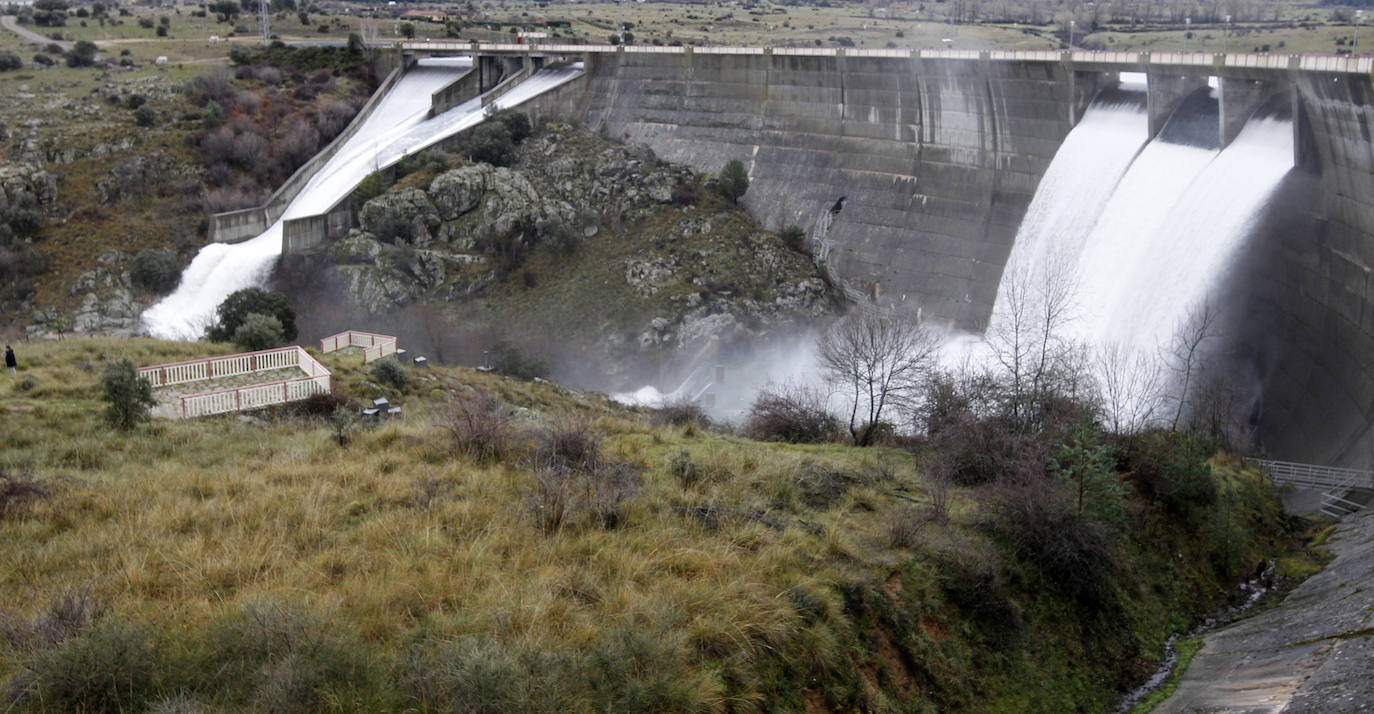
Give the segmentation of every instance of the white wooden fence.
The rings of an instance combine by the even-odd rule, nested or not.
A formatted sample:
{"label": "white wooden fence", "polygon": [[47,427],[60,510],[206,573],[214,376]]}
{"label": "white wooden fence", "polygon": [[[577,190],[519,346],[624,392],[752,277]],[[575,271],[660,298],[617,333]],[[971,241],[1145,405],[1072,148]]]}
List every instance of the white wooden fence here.
{"label": "white wooden fence", "polygon": [[161,388],[189,382],[201,381],[300,366],[301,356],[314,362],[302,349],[296,346],[283,348],[139,368],[136,372],[155,388]]}
{"label": "white wooden fence", "polygon": [[364,364],[396,353],[397,347],[397,337],[357,331],[346,331],[321,340],[321,353],[328,353],[348,347],[363,347]]}
{"label": "white wooden fence", "polygon": [[332,374],[300,346],[140,368],[137,372],[156,388],[293,367],[299,368],[305,376],[179,396],[180,416],[186,418],[250,409],[301,400],[320,393],[332,393]]}

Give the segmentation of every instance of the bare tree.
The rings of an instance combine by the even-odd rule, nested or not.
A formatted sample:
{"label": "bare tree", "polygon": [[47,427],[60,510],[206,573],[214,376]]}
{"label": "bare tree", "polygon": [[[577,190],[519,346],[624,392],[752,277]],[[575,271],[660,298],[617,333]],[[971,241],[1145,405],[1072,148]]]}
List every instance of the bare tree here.
{"label": "bare tree", "polygon": [[1134,351],[1119,343],[1110,343],[1101,347],[1095,352],[1094,367],[1102,407],[1113,432],[1120,434],[1128,434],[1140,430],[1156,420],[1163,406],[1163,375],[1156,355]]}
{"label": "bare tree", "polygon": [[1073,316],[1072,292],[1074,284],[1067,261],[1051,261],[1044,269],[1019,273],[1002,285],[1003,296],[986,337],[995,361],[1003,369],[1008,385],[1005,409],[1015,422],[1023,428],[1031,427],[1045,398],[1062,386],[1065,378],[1074,379],[1078,365],[1073,362],[1082,355],[1064,333]]}
{"label": "bare tree", "polygon": [[1208,343],[1219,335],[1217,323],[1218,315],[1209,299],[1190,309],[1188,316],[1180,325],[1174,336],[1169,356],[1170,366],[1178,378],[1177,402],[1171,428],[1176,431],[1190,399],[1190,391],[1197,375],[1204,365],[1205,349]]}
{"label": "bare tree", "polygon": [[871,445],[885,410],[906,408],[919,391],[923,378],[932,365],[941,341],[935,332],[923,328],[914,320],[905,315],[865,311],[850,314],[836,323],[823,335],[819,347],[819,360],[827,379],[849,404],[848,427],[855,446]]}

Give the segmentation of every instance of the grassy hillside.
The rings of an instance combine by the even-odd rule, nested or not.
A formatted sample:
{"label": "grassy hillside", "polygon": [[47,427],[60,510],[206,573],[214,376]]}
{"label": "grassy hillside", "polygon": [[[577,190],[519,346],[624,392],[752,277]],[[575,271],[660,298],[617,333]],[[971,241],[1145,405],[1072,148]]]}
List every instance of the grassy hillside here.
{"label": "grassy hillside", "polygon": [[[1025,504],[1041,500],[1006,483],[967,489],[930,476],[931,446],[905,449],[756,443],[689,423],[676,426],[555,385],[517,382],[463,369],[408,370],[405,387],[383,386],[357,355],[325,356],[341,397],[361,401],[385,394],[405,417],[371,427],[326,415],[331,405],[145,425],[128,434],[104,425],[98,383],[104,365],[123,356],[143,365],[217,353],[215,345],[93,339],[21,345],[19,380],[0,379],[0,543],[0,672],[19,711],[1097,711],[1149,671],[1166,637],[1227,600],[1236,581],[1294,542],[1263,478],[1223,455],[1209,461],[1217,500],[1207,509],[1180,508],[1143,472],[1114,478],[1126,494],[1109,533],[1111,562],[1081,561],[1065,570],[1030,539]],[[1201,459],[1194,443],[1166,441],[1169,460]]]}

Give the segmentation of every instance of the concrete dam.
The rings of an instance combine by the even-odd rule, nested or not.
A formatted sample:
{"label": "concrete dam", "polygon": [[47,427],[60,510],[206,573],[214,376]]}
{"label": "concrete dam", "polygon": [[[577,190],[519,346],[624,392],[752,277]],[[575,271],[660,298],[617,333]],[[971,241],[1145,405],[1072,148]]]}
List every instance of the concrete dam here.
{"label": "concrete dam", "polygon": [[[1371,142],[1371,59],[1300,56],[1071,52],[958,52],[681,48],[607,49],[574,53],[586,66],[584,78],[534,100],[528,109],[538,117],[573,121],[618,140],[648,144],[662,158],[715,174],[728,159],[744,160],[752,181],[743,203],[768,227],[811,226],[842,196],[848,201],[828,232],[829,260],[838,276],[873,298],[918,306],[924,317],[979,331],[988,324],[1013,244],[1047,168],[1096,97],[1119,90],[1122,71],[1142,78],[1142,144],[1168,131],[1191,134],[1179,142],[1226,153],[1253,118],[1271,117],[1286,123],[1292,167],[1257,207],[1257,220],[1240,228],[1238,253],[1213,289],[1227,308],[1222,365],[1248,385],[1243,410],[1262,450],[1284,458],[1367,466],[1374,455],[1374,293],[1374,146]],[[538,63],[567,50],[509,46],[504,51]],[[405,51],[424,52],[433,47],[417,43]]]}
{"label": "concrete dam", "polygon": [[[1121,159],[1129,163],[1172,141],[1221,157],[1245,152],[1263,119],[1270,139],[1286,127],[1283,146],[1292,155],[1252,210],[1258,220],[1231,228],[1236,253],[1223,273],[1207,278],[1229,307],[1223,364],[1249,382],[1245,406],[1263,449],[1281,458],[1361,465],[1370,463],[1374,441],[1374,288],[1368,280],[1374,249],[1374,156],[1370,136],[1371,58],[1156,53],[1038,52],[485,45],[434,42],[402,44],[391,62],[405,68],[415,57],[469,55],[474,69],[461,89],[435,91],[433,111],[440,111],[511,77],[577,61],[583,72],[519,104],[532,118],[573,122],[618,141],[648,144],[659,157],[714,174],[730,159],[744,160],[752,181],[743,203],[760,222],[775,230],[793,224],[811,229],[842,196],[846,205],[823,235],[828,267],[854,294],[918,308],[925,318],[976,331],[988,327],[1014,244],[1045,176],[1071,133],[1107,100],[1131,107],[1141,135]],[[1207,162],[1195,156],[1196,171],[1170,174],[1170,159],[1156,159],[1155,186],[1183,182],[1173,194],[1187,194]],[[1054,199],[1062,205],[1092,200],[1069,193]],[[1130,177],[1102,175],[1108,185]]]}

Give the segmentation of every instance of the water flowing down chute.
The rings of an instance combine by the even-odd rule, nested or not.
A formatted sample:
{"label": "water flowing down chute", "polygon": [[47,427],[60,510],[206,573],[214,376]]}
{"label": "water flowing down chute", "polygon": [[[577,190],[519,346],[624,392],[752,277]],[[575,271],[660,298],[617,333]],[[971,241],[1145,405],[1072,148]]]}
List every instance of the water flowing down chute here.
{"label": "water flowing down chute", "polygon": [[[183,273],[178,289],[143,313],[143,324],[151,335],[166,339],[196,339],[202,335],[220,302],[231,293],[242,288],[265,284],[282,250],[282,221],[326,212],[344,198],[370,173],[394,164],[408,154],[418,152],[481,122],[485,109],[478,98],[427,119],[431,95],[470,68],[470,58],[437,58],[421,60],[417,66],[406,72],[380,101],[358,130],[312,178],[287,207],[282,217],[257,237],[237,244],[209,244],[202,249]],[[582,65],[578,64],[538,71],[492,103],[499,108],[514,106],[580,75]]]}

